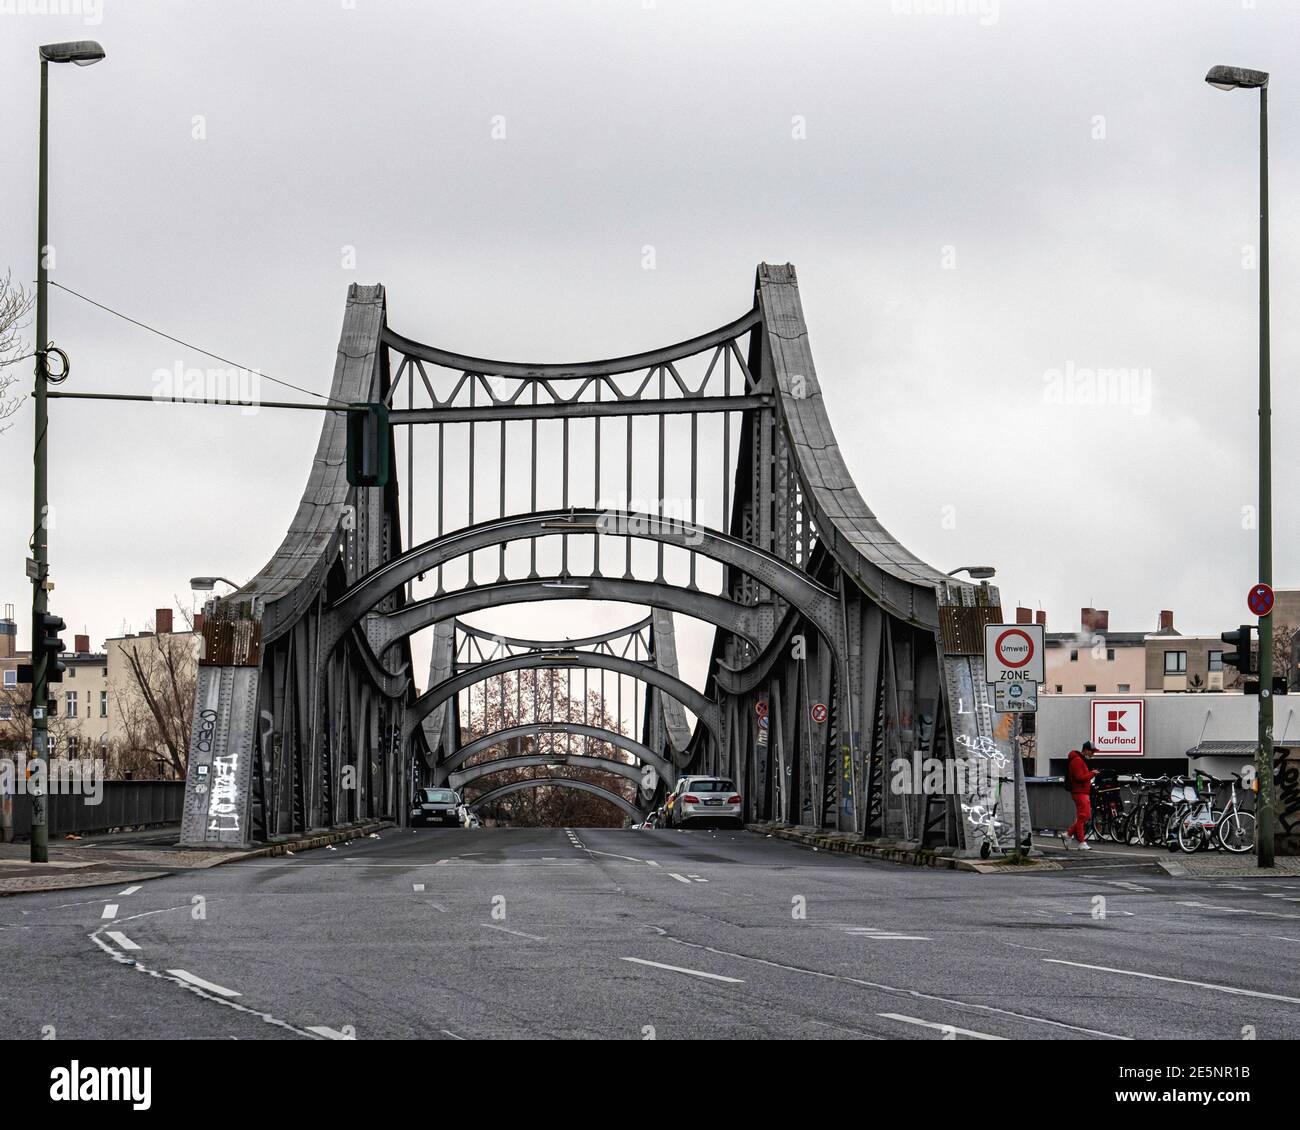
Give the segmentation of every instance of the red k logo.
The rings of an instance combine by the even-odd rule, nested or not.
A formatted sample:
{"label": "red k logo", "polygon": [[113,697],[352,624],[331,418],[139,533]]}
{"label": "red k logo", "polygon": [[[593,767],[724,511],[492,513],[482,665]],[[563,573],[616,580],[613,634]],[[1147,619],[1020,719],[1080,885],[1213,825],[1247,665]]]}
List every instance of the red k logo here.
{"label": "red k logo", "polygon": [[1109,733],[1124,732],[1128,730],[1122,722],[1127,711],[1122,710],[1109,710],[1107,713],[1107,730]]}

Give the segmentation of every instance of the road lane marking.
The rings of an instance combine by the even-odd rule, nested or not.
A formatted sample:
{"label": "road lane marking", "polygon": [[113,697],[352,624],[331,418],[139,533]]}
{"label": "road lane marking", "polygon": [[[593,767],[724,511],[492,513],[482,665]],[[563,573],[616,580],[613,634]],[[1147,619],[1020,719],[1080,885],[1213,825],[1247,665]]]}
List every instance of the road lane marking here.
{"label": "road lane marking", "polygon": [[132,885],[123,890],[119,893],[118,897],[128,896],[137,892],[142,889],[140,885]]}
{"label": "road lane marking", "polygon": [[1132,1037],[1076,1025],[1053,1019],[988,1005],[944,997],[920,991],[778,962],[768,959],[727,950],[675,937],[660,928],[656,928],[668,940],[687,947],[755,963],[786,971],[924,1000],[954,1005],[961,1008],[992,1013],[1086,1034],[1130,1042]]}
{"label": "road lane marking", "polygon": [[542,941],[548,940],[544,937],[538,936],[520,931],[513,930],[499,925],[488,923],[481,923],[482,927],[496,930],[531,940]]}
{"label": "road lane marking", "polygon": [[446,1029],[441,1029],[440,1033],[456,1040],[463,1041],[467,1038],[458,1035],[451,1031]]}
{"label": "road lane marking", "polygon": [[1263,911],[1189,901],[1179,901],[1177,905],[1195,909],[1203,909],[1219,911],[1227,913],[1244,914],[1273,918],[1292,919],[1300,918],[1300,914],[1290,914],[1278,912]]}
{"label": "road lane marking", "polygon": [[166,971],[168,975],[211,993],[227,998],[232,998],[242,996],[239,992],[220,986],[196,976],[183,969],[172,969]]}
{"label": "road lane marking", "polygon": [[683,875],[676,873],[669,873],[670,877],[678,881],[689,885],[691,881]]}
{"label": "road lane marking", "polygon": [[1005,1037],[984,1033],[948,1024],[938,1023],[896,1013],[877,1013],[879,1017],[942,1031],[946,1034],[950,1032],[976,1039],[990,1041],[1004,1041]]}
{"label": "road lane marking", "polygon": [[628,962],[697,977],[722,982],[734,984],[743,984],[744,980],[697,970],[675,966],[639,958],[625,956],[620,959]]}
{"label": "road lane marking", "polygon": [[688,878],[693,881],[703,883],[707,883],[709,880],[702,878],[698,875],[694,874],[688,874]]}
{"label": "road lane marking", "polygon": [[1153,889],[1131,881],[1117,880],[1103,880],[1111,885],[1135,892],[1144,893],[1151,893]]}
{"label": "road lane marking", "polygon": [[653,860],[646,860],[645,862],[650,866],[655,867],[659,867],[660,865],[659,863]]}
{"label": "road lane marking", "polygon": [[355,1040],[355,1035],[350,1035],[326,1026],[308,1026],[307,1030],[328,1039],[335,1040]]}
{"label": "road lane marking", "polygon": [[425,884],[421,883],[413,883],[413,890],[416,892],[423,892],[425,889]]}
{"label": "road lane marking", "polygon": [[106,936],[112,939],[121,949],[129,951],[138,951],[142,948],[119,931],[106,931]]}
{"label": "road lane marking", "polygon": [[1300,1005],[1300,998],[1229,986],[1212,983],[1103,966],[1093,965],[1060,959],[1041,959],[1045,962],[1122,975],[1171,983],[1175,983],[1222,992],[1233,995],[1240,995]]}
{"label": "road lane marking", "polygon": [[643,860],[639,858],[590,848],[586,847],[585,849],[589,854],[622,860],[637,863],[650,862],[652,866],[659,866],[649,861]]}
{"label": "road lane marking", "polygon": [[118,904],[105,904],[101,917],[102,919],[112,919],[116,917],[119,909]]}

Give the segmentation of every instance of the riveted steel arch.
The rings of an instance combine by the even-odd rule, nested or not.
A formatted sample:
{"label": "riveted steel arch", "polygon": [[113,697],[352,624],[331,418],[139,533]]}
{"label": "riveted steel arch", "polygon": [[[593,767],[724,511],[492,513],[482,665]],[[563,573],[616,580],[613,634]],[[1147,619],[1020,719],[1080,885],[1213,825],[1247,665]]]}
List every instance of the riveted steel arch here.
{"label": "riveted steel arch", "polygon": [[659,688],[684,705],[719,737],[716,705],[685,682],[650,664],[618,657],[578,651],[540,652],[508,657],[478,665],[435,684],[412,702],[407,714],[408,733],[441,704],[480,681],[521,670],[568,667],[606,670],[624,674]]}
{"label": "riveted steel arch", "polygon": [[640,810],[621,796],[590,782],[578,779],[547,777],[540,777],[510,783],[492,790],[469,802],[466,806],[473,810],[502,799],[506,796],[519,791],[544,787],[568,788],[589,793],[616,805],[625,813],[635,819],[641,816]]}
{"label": "riveted steel arch", "polygon": [[636,766],[610,759],[586,755],[571,754],[560,756],[544,754],[531,754],[492,759],[451,773],[447,783],[457,790],[483,777],[518,768],[547,767],[562,763],[567,766],[612,773],[640,785],[643,780],[642,773]]}
{"label": "riveted steel arch", "polygon": [[[644,764],[651,765],[661,777],[674,783],[677,775],[671,765],[647,746],[615,731],[586,724],[555,720],[509,727],[480,736],[458,750],[438,766],[441,775],[445,776],[453,772],[466,761],[482,752],[520,737],[534,737],[543,734],[570,734],[613,745],[631,754]],[[553,754],[549,760],[562,760],[575,755]]]}
{"label": "riveted steel arch", "polygon": [[[632,714],[616,709],[618,729],[681,771],[734,774],[747,816],[912,840],[958,852],[978,851],[993,812],[1028,811],[1023,792],[1009,796],[1014,734],[989,701],[982,658],[982,626],[1002,616],[996,587],[956,582],[898,543],[860,494],[835,437],[828,400],[844,382],[819,380],[793,266],[760,264],[747,313],[714,331],[604,361],[538,364],[500,361],[419,342],[388,327],[382,287],[351,289],[331,394],[336,404],[383,403],[389,408],[391,481],[383,488],[352,488],[345,481],[342,415],[327,413],[310,479],[289,532],[265,568],[235,595],[209,604],[186,797],[185,842],[238,842],[382,814],[404,818],[404,791],[480,736],[449,681],[463,676],[453,646],[456,618],[507,605],[514,615],[504,653],[472,666],[506,676],[527,666],[490,667],[542,644],[523,625],[539,601],[617,601],[649,607],[653,654],[635,676]],[[888,772],[916,757],[986,761],[995,785],[930,795],[886,790]],[[675,616],[714,626],[703,683],[687,695],[676,661]],[[431,626],[434,640],[424,695],[412,680],[410,636]],[[602,633],[583,627],[565,649],[595,655]],[[965,475],[958,436],[937,454]],[[555,667],[561,648],[538,646],[531,666]],[[931,444],[919,420],[915,459],[935,458]],[[359,790],[341,787],[351,774],[361,774]],[[906,459],[887,473],[906,478]]]}

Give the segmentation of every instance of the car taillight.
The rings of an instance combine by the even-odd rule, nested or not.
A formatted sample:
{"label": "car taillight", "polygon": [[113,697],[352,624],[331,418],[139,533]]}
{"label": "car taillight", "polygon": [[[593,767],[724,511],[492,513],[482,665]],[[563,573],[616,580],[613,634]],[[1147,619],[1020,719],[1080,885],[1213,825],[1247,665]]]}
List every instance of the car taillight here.
{"label": "car taillight", "polygon": [[699,798],[691,794],[687,794],[682,797],[684,803],[689,803],[696,804],[700,803]]}
{"label": "car taillight", "polygon": [[728,798],[727,804],[739,804],[743,801],[739,794],[734,794]]}

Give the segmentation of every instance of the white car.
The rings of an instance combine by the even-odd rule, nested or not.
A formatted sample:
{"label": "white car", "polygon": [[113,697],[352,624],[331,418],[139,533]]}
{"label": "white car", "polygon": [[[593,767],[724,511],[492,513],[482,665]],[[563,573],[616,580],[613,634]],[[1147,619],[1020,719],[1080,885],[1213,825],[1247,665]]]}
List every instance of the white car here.
{"label": "white car", "polygon": [[744,819],[742,798],[731,779],[719,777],[691,776],[681,778],[673,792],[673,802],[670,810],[669,827],[681,828],[691,823],[713,822],[743,828]]}

